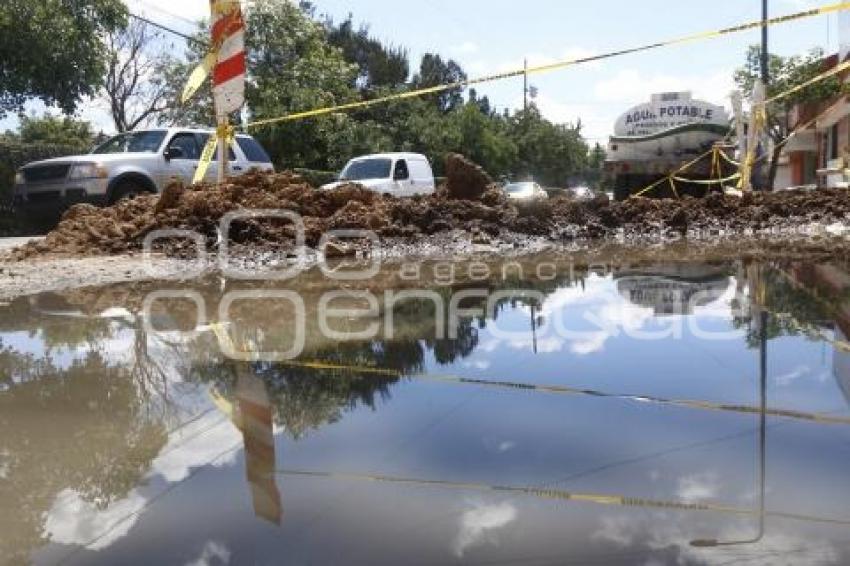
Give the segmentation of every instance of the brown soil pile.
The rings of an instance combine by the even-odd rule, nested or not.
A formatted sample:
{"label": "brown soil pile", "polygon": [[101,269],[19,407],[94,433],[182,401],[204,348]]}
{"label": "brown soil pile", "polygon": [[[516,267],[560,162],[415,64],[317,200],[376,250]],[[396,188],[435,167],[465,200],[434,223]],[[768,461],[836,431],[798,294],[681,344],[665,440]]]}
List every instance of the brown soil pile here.
{"label": "brown soil pile", "polygon": [[479,200],[493,182],[492,178],[481,167],[467,159],[463,155],[451,153],[446,157],[446,172],[447,180],[446,187],[449,198],[472,200]]}
{"label": "brown soil pile", "polygon": [[[371,229],[382,237],[422,243],[424,236],[455,230],[465,231],[476,244],[521,235],[542,236],[558,242],[610,236],[639,237],[664,237],[673,234],[712,235],[776,229],[788,230],[805,223],[846,222],[850,217],[850,192],[842,190],[750,194],[740,197],[713,194],[702,200],[686,197],[681,200],[636,198],[616,204],[603,196],[585,202],[563,197],[523,204],[510,201],[503,192],[458,159],[462,165],[449,170],[462,173],[448,178],[451,189],[443,188],[432,196],[401,199],[377,194],[353,183],[328,191],[316,190],[292,173],[269,174],[256,172],[232,179],[223,186],[201,185],[185,188],[174,184],[161,195],[146,195],[105,208],[79,204],[70,209],[44,241],[27,245],[15,254],[20,259],[48,253],[75,256],[122,253],[141,249],[145,236],[155,229],[183,229],[202,234],[210,251],[217,250],[219,220],[228,212],[241,209],[285,209],[301,214],[305,225],[307,244],[315,248],[324,232],[335,229]],[[293,245],[294,227],[286,220],[250,219],[234,223],[229,241],[245,250],[285,252]],[[195,244],[186,241],[163,241],[160,248],[175,256],[189,255]],[[339,243],[329,247],[328,255],[347,255],[356,249]],[[456,198],[460,194],[472,194],[484,190],[477,199]]]}

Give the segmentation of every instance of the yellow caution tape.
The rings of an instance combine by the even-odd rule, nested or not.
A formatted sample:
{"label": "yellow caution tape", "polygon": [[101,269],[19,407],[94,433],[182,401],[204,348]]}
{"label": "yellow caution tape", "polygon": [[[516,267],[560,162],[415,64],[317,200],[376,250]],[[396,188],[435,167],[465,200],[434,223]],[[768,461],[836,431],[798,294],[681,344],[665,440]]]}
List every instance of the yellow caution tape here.
{"label": "yellow caution tape", "polygon": [[543,73],[591,62],[700,40],[720,37],[729,34],[785,23],[796,20],[830,13],[850,9],[850,2],[841,2],[770,19],[765,22],[760,20],[718,30],[697,33],[669,40],[592,56],[571,59],[549,64],[530,67],[487,76],[414,90],[363,101],[359,101],[290,114],[278,117],[258,120],[245,124],[244,129],[253,128],[276,123],[292,121],[334,113],[370,107],[379,104],[443,92],[449,90],[531,74]]}
{"label": "yellow caution tape", "polygon": [[713,148],[709,150],[683,165],[669,175],[662,178],[645,188],[630,196],[630,198],[640,196],[653,189],[669,179],[671,177],[685,171],[700,161],[713,153],[716,150]]}
{"label": "yellow caution tape", "polygon": [[[600,398],[614,398],[620,400],[697,409],[748,414],[760,414],[761,408],[756,406],[718,403],[700,400],[682,399],[672,399],[654,396],[624,393],[616,393],[559,385],[523,383],[446,375],[413,374],[407,377],[422,381],[429,381],[539,392],[554,394],[583,395]],[[320,369],[368,374],[386,377],[401,377],[404,373],[395,369],[370,366],[359,366],[331,363],[316,360],[298,361],[294,360],[277,362],[281,365],[314,369]],[[766,408],[765,413],[770,416],[795,419],[826,424],[835,424],[850,425],[850,417],[842,417],[819,413],[812,413],[780,408]],[[210,327],[221,343],[225,344],[230,351],[236,351],[229,334],[222,323],[212,323]],[[246,346],[239,351],[250,352]]]}
{"label": "yellow caution tape", "polygon": [[[392,377],[400,377],[402,373],[397,370],[386,368],[381,368],[369,366],[354,366],[342,364],[331,363],[314,360],[304,361],[288,360],[274,362],[281,365],[306,368],[311,369],[317,369],[363,373]],[[225,350],[235,352],[251,353],[250,346],[247,345],[237,348],[225,327],[222,323],[214,323],[209,326]]]}
{"label": "yellow caution tape", "polygon": [[724,160],[731,165],[738,167],[740,166],[740,163],[736,161],[730,157],[724,152],[719,150],[718,154],[720,158]]}
{"label": "yellow caution tape", "polygon": [[213,16],[224,15],[237,9],[241,9],[241,4],[240,0],[217,0],[211,4],[211,12]]}
{"label": "yellow caution tape", "polygon": [[208,53],[197,67],[193,70],[188,79],[181,96],[181,103],[185,104],[197,91],[209,74],[216,61],[216,57],[215,53]]}
{"label": "yellow caution tape", "polygon": [[222,139],[227,145],[232,146],[235,142],[234,134],[235,130],[232,126],[224,125],[218,126],[214,135],[210,137],[205,145],[193,177],[192,184],[196,184],[204,179],[215,152],[217,142]]}
{"label": "yellow caution tape", "polygon": [[732,175],[724,178],[718,179],[698,180],[694,179],[690,179],[682,177],[672,176],[670,178],[676,181],[683,183],[687,183],[704,185],[708,185],[719,184],[733,180],[739,179],[741,175],[740,173],[736,173]]}
{"label": "yellow caution tape", "polygon": [[[404,477],[385,475],[288,469],[279,469],[274,472],[281,476],[375,482],[466,490],[491,491],[524,495],[553,500],[586,502],[601,505],[666,509],[682,511],[703,511],[752,516],[761,514],[758,510],[711,502],[695,502],[662,500],[613,494],[589,493],[573,492],[564,490],[529,486],[495,485],[476,482],[460,482],[448,480]],[[768,510],[764,512],[765,516],[809,522],[842,525],[850,525],[850,520]]]}
{"label": "yellow caution tape", "polygon": [[801,91],[817,83],[850,69],[850,61],[846,61],[829,70],[805,82],[787,90],[768,99],[764,103],[765,106]]}
{"label": "yellow caution tape", "polygon": [[212,135],[208,140],[203,149],[199,162],[192,180],[192,184],[196,184],[204,179],[207,171],[212,160],[218,138],[217,135]]}

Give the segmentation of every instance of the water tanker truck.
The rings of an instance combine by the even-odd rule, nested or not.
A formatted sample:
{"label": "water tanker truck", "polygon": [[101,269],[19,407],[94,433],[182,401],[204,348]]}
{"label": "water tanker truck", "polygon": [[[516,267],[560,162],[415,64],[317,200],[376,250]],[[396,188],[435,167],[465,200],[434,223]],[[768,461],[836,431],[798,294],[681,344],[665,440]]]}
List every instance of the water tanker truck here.
{"label": "water tanker truck", "polygon": [[[623,200],[671,174],[679,178],[701,181],[719,177],[710,156],[695,163],[682,172],[678,170],[709,150],[724,139],[730,128],[730,120],[724,107],[693,99],[690,91],[653,94],[650,101],[632,108],[619,117],[609,142],[605,166],[606,177],[613,188],[615,200]],[[678,194],[704,195],[710,186],[702,183],[677,182],[675,186]],[[673,196],[673,189],[668,182],[663,182],[643,195],[656,197]],[[725,177],[730,173],[730,165],[724,161],[721,171]]]}

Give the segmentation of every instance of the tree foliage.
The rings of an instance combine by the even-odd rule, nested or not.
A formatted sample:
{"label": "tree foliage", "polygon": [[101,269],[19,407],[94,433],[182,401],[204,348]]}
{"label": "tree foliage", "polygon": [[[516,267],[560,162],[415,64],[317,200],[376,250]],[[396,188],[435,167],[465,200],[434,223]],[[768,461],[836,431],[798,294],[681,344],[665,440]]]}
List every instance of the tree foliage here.
{"label": "tree foliage", "polygon": [[108,54],[106,75],[103,90],[117,132],[130,131],[150,121],[169,107],[174,101],[169,99],[170,86],[166,81],[172,79],[164,71],[170,67],[173,59],[169,52],[173,45],[167,43],[163,34],[150,27],[144,22],[133,20],[124,29],[107,34],[106,45]]}
{"label": "tree foliage", "polygon": [[106,68],[107,58],[101,42],[106,33],[120,29],[126,22],[126,6],[119,0],[4,0],[0,5],[0,116],[10,111],[21,111],[27,99],[38,98],[48,105],[55,105],[67,113],[73,112],[82,97],[95,95],[103,81]]}
{"label": "tree foliage", "polygon": [[[526,111],[515,114],[497,112],[486,96],[459,87],[431,95],[404,99],[347,112],[258,127],[250,130],[268,150],[277,167],[337,170],[352,156],[385,151],[412,151],[428,155],[438,176],[443,173],[443,160],[448,152],[464,153],[497,177],[532,177],[546,185],[563,186],[585,173],[588,149],[582,139],[580,125],[556,125],[545,119],[534,105]],[[351,17],[337,24],[326,18],[319,22],[310,4],[259,0],[246,9],[247,76],[246,111],[249,121],[272,118],[310,109],[401,93],[414,89],[463,81],[468,77],[459,64],[432,53],[423,55],[417,72],[411,79],[409,58],[404,48],[385,44],[370,35],[367,26],[356,27]],[[212,107],[209,86],[203,87],[189,106],[175,105],[161,115],[160,122],[172,124],[212,124]],[[186,62],[173,62],[164,71],[167,83],[173,85],[168,97],[176,101],[186,76],[205,54],[199,42],[191,44]]]}
{"label": "tree foliage", "polygon": [[[452,60],[444,61],[439,54],[426,53],[422,58],[419,71],[413,78],[412,85],[414,89],[426,88],[465,81],[468,77],[459,64]],[[462,102],[462,88],[458,87],[430,95],[426,95],[425,98],[434,102],[441,111],[448,112],[458,107]]]}
{"label": "tree foliage", "polygon": [[[768,99],[804,83],[826,71],[823,49],[812,49],[808,54],[786,57],[770,54],[768,63],[770,80],[766,90]],[[828,100],[837,95],[846,88],[837,75],[818,82],[790,96],[785,97],[769,105],[767,109],[767,134],[776,145],[790,135],[790,126],[788,122],[788,113],[796,103],[818,103]],[[753,45],[748,49],[745,65],[735,71],[734,79],[738,87],[746,96],[752,93],[755,82],[761,75],[761,46]],[[766,183],[768,189],[773,188],[781,147],[776,147],[773,154]]]}
{"label": "tree foliage", "polygon": [[409,73],[409,60],[407,50],[402,47],[384,44],[370,35],[368,26],[362,25],[356,29],[350,14],[346,20],[337,25],[331,20],[325,20],[328,42],[341,50],[345,59],[356,64],[358,69],[354,86],[366,93],[379,88],[394,88],[404,85],[407,81]]}
{"label": "tree foliage", "polygon": [[19,141],[26,144],[53,144],[85,148],[92,144],[94,137],[90,123],[85,121],[77,120],[67,116],[59,117],[46,114],[41,117],[23,115],[20,119],[20,127],[18,135]]}

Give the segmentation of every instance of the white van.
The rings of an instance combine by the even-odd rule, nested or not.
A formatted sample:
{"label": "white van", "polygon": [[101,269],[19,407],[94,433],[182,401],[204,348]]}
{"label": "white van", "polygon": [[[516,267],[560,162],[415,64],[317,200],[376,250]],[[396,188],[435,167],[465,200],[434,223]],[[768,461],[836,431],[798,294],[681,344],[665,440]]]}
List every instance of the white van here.
{"label": "white van", "polygon": [[424,155],[412,153],[385,153],[358,157],[349,161],[342,171],[337,182],[324,185],[321,189],[332,189],[345,183],[356,182],[378,193],[401,197],[432,194],[435,190],[435,181],[430,164]]}

